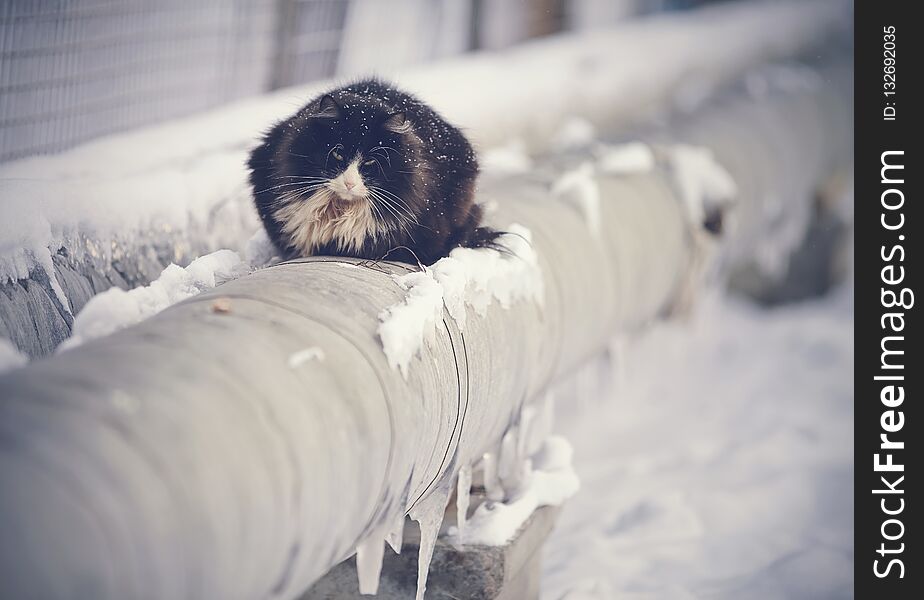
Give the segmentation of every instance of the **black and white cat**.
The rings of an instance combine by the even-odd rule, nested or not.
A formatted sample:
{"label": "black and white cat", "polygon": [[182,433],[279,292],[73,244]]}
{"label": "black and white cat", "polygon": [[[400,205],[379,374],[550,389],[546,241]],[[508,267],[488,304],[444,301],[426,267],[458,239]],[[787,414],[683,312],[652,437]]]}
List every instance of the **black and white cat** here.
{"label": "black and white cat", "polygon": [[256,206],[269,236],[284,258],[324,254],[431,264],[457,247],[494,246],[499,233],[481,225],[482,211],[473,198],[478,166],[472,147],[464,135],[423,102],[381,81],[370,79],[335,89],[310,101],[292,117],[275,125],[252,153],[249,162]]}

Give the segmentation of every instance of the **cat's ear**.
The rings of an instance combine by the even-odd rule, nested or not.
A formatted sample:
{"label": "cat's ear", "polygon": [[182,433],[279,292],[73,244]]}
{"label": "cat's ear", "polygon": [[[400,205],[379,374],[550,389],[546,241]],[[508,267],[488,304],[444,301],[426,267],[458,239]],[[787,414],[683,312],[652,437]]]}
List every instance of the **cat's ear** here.
{"label": "cat's ear", "polygon": [[387,130],[396,133],[406,133],[411,131],[411,123],[408,121],[404,112],[397,112],[388,116],[382,126]]}
{"label": "cat's ear", "polygon": [[321,98],[318,111],[311,116],[319,118],[328,118],[335,119],[340,116],[340,107],[331,95],[327,94]]}

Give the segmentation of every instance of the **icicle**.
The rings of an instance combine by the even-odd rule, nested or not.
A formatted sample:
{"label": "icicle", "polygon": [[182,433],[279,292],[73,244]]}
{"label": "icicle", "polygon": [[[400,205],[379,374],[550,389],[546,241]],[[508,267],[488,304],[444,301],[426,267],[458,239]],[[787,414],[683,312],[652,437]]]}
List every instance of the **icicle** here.
{"label": "icicle", "polygon": [[391,530],[387,532],[385,539],[396,554],[400,554],[403,542],[403,534],[406,518],[403,511],[392,524]]}
{"label": "icicle", "polygon": [[504,490],[508,491],[516,489],[520,465],[520,458],[517,453],[518,427],[510,427],[502,439],[500,455],[498,461],[498,476]]}
{"label": "icicle", "polygon": [[489,453],[485,453],[482,459],[484,484],[486,495],[488,499],[498,501],[503,500],[503,490],[499,481],[497,469],[498,468],[496,455]]}
{"label": "icicle", "polygon": [[534,419],[536,415],[536,411],[534,407],[528,405],[521,407],[519,423],[517,430],[517,437],[516,454],[518,461],[524,457],[530,454],[528,449],[530,437]]}
{"label": "icicle", "polygon": [[409,516],[418,523],[420,530],[420,540],[418,560],[418,576],[416,600],[423,600],[426,589],[429,568],[438,534],[441,526],[452,485],[443,485],[419,501],[417,505],[410,511]]}
{"label": "icicle", "polygon": [[360,594],[367,595],[375,595],[378,589],[382,565],[384,549],[384,532],[380,529],[374,531],[359,544],[356,551],[356,563]]}
{"label": "icicle", "polygon": [[73,314],[68,298],[56,275],[51,251],[45,246],[33,251],[33,256],[36,261],[43,269],[48,278],[50,287],[61,304],[63,309],[69,314]]}
{"label": "icicle", "polygon": [[528,450],[529,454],[531,455],[538,451],[542,446],[547,438],[551,435],[554,423],[554,404],[555,398],[553,392],[549,391],[546,394],[538,411],[538,414],[533,424],[533,432],[530,437],[530,446]]}
{"label": "icicle", "polygon": [[460,539],[463,537],[470,500],[470,494],[472,478],[472,473],[470,465],[465,465],[459,471],[457,478],[456,502],[458,535]]}

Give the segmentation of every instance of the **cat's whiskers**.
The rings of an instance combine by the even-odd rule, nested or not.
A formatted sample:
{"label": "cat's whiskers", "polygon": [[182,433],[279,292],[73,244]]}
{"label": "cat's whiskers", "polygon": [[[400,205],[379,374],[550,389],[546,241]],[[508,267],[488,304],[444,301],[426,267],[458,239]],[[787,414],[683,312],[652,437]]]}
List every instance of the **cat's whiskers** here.
{"label": "cat's whiskers", "polygon": [[[398,228],[400,228],[410,239],[416,243],[416,241],[409,227],[409,222],[403,219],[401,215],[399,215],[386,205],[382,203],[382,206],[389,212],[397,219],[396,223]],[[392,224],[391,226],[393,229],[394,227]]]}
{"label": "cat's whiskers", "polygon": [[312,176],[290,175],[275,175],[271,178],[278,179],[290,179],[313,180],[325,180],[329,178],[324,177]]}
{"label": "cat's whiskers", "polygon": [[389,199],[386,195],[382,194],[382,190],[375,188],[370,188],[370,193],[375,194],[378,199],[386,206],[392,209],[394,213],[405,221],[419,226],[419,222],[415,216],[408,210],[395,203],[394,201]]}
{"label": "cat's whiskers", "polygon": [[[392,167],[389,155],[385,147],[379,146],[380,147],[372,148],[369,152],[369,157],[375,157],[382,156],[388,164],[389,168]],[[397,149],[395,152],[397,153]]]}
{"label": "cat's whiskers", "polygon": [[[413,236],[409,227],[412,223],[407,217],[399,212],[385,200],[385,198],[371,191],[369,197],[373,205],[378,204],[396,218],[398,226],[413,239]],[[379,212],[380,216],[383,213]]]}
{"label": "cat's whiskers", "polygon": [[378,186],[366,186],[378,192],[391,200],[395,203],[399,205],[416,224],[419,224],[410,207],[405,200],[392,192]]}
{"label": "cat's whiskers", "polygon": [[394,208],[384,201],[384,199],[370,190],[370,193],[368,197],[374,204],[378,204],[396,218],[399,222],[399,224],[403,225],[408,222],[405,216],[397,212]]}
{"label": "cat's whiskers", "polygon": [[379,145],[379,146],[374,147],[369,151],[372,152],[378,150],[385,150],[387,156],[387,150],[391,150],[393,151],[400,156],[400,151],[390,146],[383,145]]}
{"label": "cat's whiskers", "polygon": [[279,199],[284,202],[289,202],[298,200],[302,200],[316,192],[326,187],[326,184],[313,184],[308,186],[304,186],[293,190],[287,190],[280,194]]}
{"label": "cat's whiskers", "polygon": [[304,190],[310,190],[317,189],[322,187],[326,187],[327,183],[323,182],[311,183],[298,182],[293,185],[298,186],[293,189],[286,190],[281,193],[288,193],[293,191]]}
{"label": "cat's whiskers", "polygon": [[[302,185],[306,183],[305,181],[295,181],[291,182],[287,182],[273,186],[260,190],[254,191],[255,194],[263,193],[263,192],[275,190],[286,187],[298,186]],[[318,179],[323,179],[322,177]]]}
{"label": "cat's whiskers", "polygon": [[[371,197],[367,197],[367,199],[371,208],[376,214],[380,223],[385,224],[388,222],[384,217],[382,213],[375,200]],[[389,229],[393,229],[390,226]],[[378,233],[378,231],[375,232]]]}

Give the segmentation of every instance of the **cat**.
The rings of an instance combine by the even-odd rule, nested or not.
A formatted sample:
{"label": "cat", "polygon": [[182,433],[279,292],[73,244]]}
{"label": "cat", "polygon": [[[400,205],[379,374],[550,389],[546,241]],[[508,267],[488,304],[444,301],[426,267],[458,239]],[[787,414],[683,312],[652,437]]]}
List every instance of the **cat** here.
{"label": "cat", "polygon": [[430,265],[457,247],[494,247],[500,233],[482,224],[482,208],[473,200],[478,164],[472,146],[460,130],[450,124],[424,102],[378,79],[366,79],[329,91],[313,99],[291,117],[275,125],[252,152],[248,163],[256,207],[269,237],[284,259],[315,255],[347,256],[375,260],[383,259]]}

